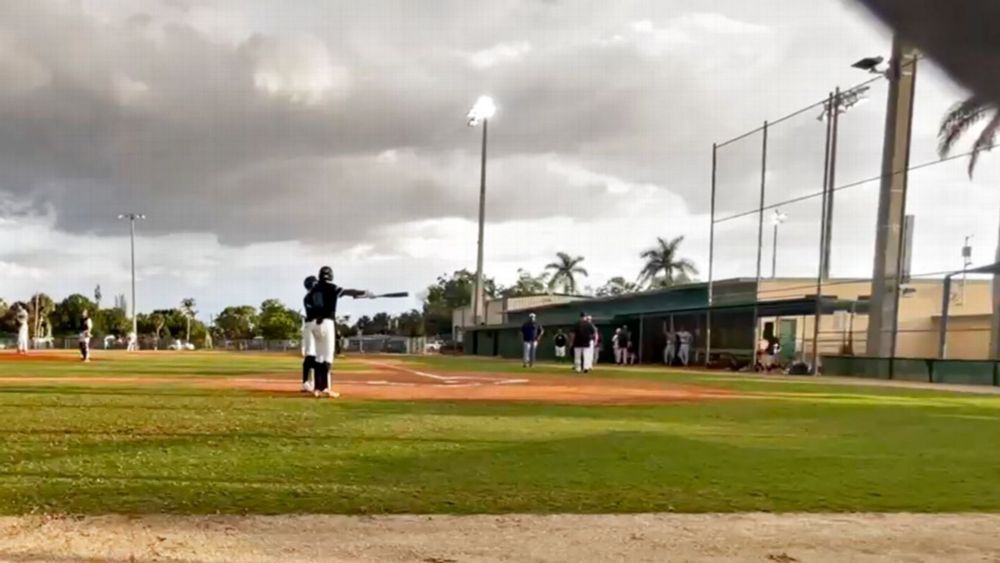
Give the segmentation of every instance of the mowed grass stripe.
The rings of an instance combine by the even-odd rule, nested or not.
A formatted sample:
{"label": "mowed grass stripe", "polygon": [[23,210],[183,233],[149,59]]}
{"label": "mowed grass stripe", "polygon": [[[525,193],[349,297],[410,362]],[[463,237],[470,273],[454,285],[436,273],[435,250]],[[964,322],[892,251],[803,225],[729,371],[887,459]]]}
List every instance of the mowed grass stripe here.
{"label": "mowed grass stripe", "polygon": [[[804,393],[804,384],[766,382],[749,388],[760,395],[748,399],[635,407],[598,407],[483,403],[323,401],[268,397],[246,392],[182,388],[0,385],[0,512],[16,514],[36,510],[81,513],[133,512],[214,513],[427,513],[729,511],[1000,511],[1000,398],[844,386]],[[208,354],[181,362],[189,369],[192,361],[207,370],[234,373],[240,355]],[[472,361],[438,359],[418,365],[467,372]],[[275,369],[297,365],[294,356],[263,360]],[[159,375],[175,368],[172,358],[158,359],[152,369]]]}

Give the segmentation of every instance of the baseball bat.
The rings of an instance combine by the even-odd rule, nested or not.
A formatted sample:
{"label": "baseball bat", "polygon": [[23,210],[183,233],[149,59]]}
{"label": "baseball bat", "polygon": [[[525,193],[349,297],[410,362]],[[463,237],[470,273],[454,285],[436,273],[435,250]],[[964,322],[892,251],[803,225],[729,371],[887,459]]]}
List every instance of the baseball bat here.
{"label": "baseball bat", "polygon": [[390,293],[386,293],[374,295],[373,298],[400,298],[409,297],[409,292],[392,292]]}

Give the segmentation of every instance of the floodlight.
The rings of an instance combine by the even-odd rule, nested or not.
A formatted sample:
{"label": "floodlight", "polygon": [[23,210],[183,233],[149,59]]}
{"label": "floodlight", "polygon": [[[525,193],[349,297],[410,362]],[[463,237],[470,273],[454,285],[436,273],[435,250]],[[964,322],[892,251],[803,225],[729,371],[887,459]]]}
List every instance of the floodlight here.
{"label": "floodlight", "polygon": [[492,118],[495,114],[497,109],[494,101],[490,96],[484,95],[478,98],[474,105],[467,114],[468,124],[471,127],[477,126],[481,122]]}

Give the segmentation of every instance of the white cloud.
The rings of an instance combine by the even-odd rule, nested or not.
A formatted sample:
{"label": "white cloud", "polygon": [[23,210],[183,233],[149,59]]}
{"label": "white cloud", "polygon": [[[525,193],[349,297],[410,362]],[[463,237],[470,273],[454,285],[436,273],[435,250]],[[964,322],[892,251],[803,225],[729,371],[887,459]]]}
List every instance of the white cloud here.
{"label": "white cloud", "polygon": [[241,47],[247,54],[253,66],[253,83],[258,90],[271,96],[283,98],[295,103],[315,104],[323,101],[332,94],[343,94],[350,83],[347,68],[334,63],[326,46],[322,41],[312,36],[278,37],[255,35]]}
{"label": "white cloud", "polygon": [[136,80],[127,76],[118,74],[114,77],[112,85],[120,104],[127,105],[140,101],[150,90],[149,85],[142,81]]}
{"label": "white cloud", "polygon": [[0,36],[0,93],[19,94],[26,94],[39,89],[51,83],[52,79],[52,73],[43,63],[12,42]]}
{"label": "white cloud", "polygon": [[500,64],[514,62],[522,58],[533,50],[532,43],[525,41],[513,42],[500,43],[489,48],[466,54],[465,58],[472,67],[479,69],[485,69]]}
{"label": "white cloud", "polygon": [[[691,13],[669,19],[658,25],[650,19],[634,20],[630,26],[632,32],[630,39],[639,51],[648,56],[658,56],[685,47],[719,40],[712,35],[763,34],[769,31],[768,27],[735,19],[719,13]],[[605,40],[601,44],[609,45],[623,42],[620,35],[616,35],[610,40]]]}
{"label": "white cloud", "polygon": [[694,13],[681,16],[669,24],[680,28],[695,29],[722,34],[752,34],[767,33],[771,30],[767,26],[743,21],[732,18],[720,13]]}

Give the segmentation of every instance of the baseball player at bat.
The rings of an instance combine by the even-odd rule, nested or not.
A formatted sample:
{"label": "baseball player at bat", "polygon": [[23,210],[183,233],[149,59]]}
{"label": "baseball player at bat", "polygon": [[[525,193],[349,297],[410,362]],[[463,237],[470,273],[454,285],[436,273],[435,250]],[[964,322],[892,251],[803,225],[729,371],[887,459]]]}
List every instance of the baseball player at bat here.
{"label": "baseball player at bat", "polygon": [[319,397],[323,396],[337,398],[339,394],[329,389],[330,373],[335,354],[336,342],[336,331],[335,318],[338,299],[342,296],[349,296],[355,298],[370,298],[374,296],[368,291],[342,288],[333,283],[333,270],[328,266],[323,266],[319,272],[318,281],[309,292],[306,298],[312,308],[313,322],[309,325],[315,344],[315,377],[314,396]]}
{"label": "baseball player at bat", "polygon": [[310,292],[318,281],[316,276],[309,276],[303,281],[306,292],[304,299],[304,306],[305,318],[303,324],[301,337],[303,361],[302,366],[302,391],[308,393],[313,392],[315,388],[314,381],[314,371],[316,363],[316,344],[311,328],[315,320],[314,310],[310,296]]}

